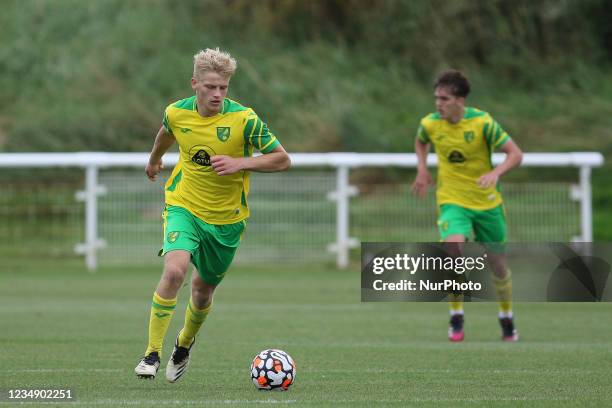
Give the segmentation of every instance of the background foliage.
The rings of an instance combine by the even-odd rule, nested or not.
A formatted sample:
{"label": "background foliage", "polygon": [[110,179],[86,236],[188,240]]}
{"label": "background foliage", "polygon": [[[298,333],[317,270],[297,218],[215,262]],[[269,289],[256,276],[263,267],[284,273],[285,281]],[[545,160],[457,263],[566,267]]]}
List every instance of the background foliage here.
{"label": "background foliage", "polygon": [[[165,105],[192,94],[189,83],[193,53],[202,48],[218,46],[229,51],[239,59],[239,70],[231,85],[231,97],[254,108],[268,122],[290,152],[342,151],[375,152],[412,152],[412,135],[420,117],[432,110],[431,83],[438,72],[451,66],[466,71],[475,88],[469,102],[494,114],[526,151],[600,150],[609,158],[612,151],[612,25],[612,3],[605,0],[476,0],[414,0],[269,0],[254,2],[242,0],[172,2],[164,0],[99,0],[86,3],[76,0],[4,0],[0,17],[0,151],[148,151]],[[612,197],[610,167],[595,173],[596,230],[599,238],[612,238]]]}

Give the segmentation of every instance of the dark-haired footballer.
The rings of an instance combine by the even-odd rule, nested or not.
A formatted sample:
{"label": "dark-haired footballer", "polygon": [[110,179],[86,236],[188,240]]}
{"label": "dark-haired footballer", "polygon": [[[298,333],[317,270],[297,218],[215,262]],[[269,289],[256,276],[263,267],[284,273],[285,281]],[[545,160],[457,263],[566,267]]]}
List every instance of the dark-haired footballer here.
{"label": "dark-haired footballer", "polygon": [[[420,122],[414,147],[418,158],[418,172],[412,187],[413,193],[421,197],[425,196],[432,179],[427,167],[426,160],[430,145],[434,146],[438,160],[438,171],[436,195],[438,210],[438,227],[441,238],[444,242],[458,243],[459,248],[472,234],[476,242],[501,244],[501,250],[488,251],[488,259],[493,271],[493,278],[499,299],[499,320],[502,331],[502,339],[508,341],[518,341],[518,333],[514,326],[512,307],[512,283],[503,248],[507,234],[505,210],[498,183],[501,176],[519,165],[522,160],[522,152],[517,145],[489,113],[465,105],[470,89],[469,81],[461,71],[449,70],[439,76],[434,85],[436,112],[425,116]],[[464,340],[464,321],[463,298],[462,294],[450,294],[450,324],[448,335],[450,341],[457,342]],[[494,168],[490,157],[496,149],[507,154],[505,161]]]}

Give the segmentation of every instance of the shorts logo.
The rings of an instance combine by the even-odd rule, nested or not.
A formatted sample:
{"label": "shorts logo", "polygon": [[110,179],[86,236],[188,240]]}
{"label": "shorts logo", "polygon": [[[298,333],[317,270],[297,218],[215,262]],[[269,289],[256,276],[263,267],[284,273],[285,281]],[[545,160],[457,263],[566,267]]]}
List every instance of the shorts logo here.
{"label": "shorts logo", "polygon": [[229,139],[230,135],[230,127],[217,127],[216,130],[218,139],[223,142],[227,141]]}
{"label": "shorts logo", "polygon": [[464,132],[464,138],[467,143],[471,143],[474,139],[475,136],[473,131],[466,131],[468,132]]}
{"label": "shorts logo", "polygon": [[169,232],[167,235],[167,241],[170,243],[174,243],[178,238],[180,234],[180,233],[176,231],[172,231],[174,232]]}
{"label": "shorts logo", "polygon": [[438,221],[438,225],[441,230],[444,231],[448,231],[449,226],[449,222],[447,221]]}

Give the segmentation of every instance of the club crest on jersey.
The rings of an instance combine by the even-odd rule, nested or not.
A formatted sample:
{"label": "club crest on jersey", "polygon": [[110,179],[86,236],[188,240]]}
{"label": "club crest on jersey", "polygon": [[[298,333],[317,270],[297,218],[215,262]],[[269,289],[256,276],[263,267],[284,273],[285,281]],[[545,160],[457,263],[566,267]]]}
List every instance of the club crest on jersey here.
{"label": "club crest on jersey", "polygon": [[464,138],[467,143],[471,143],[474,139],[475,136],[473,131],[466,131],[468,132],[464,132]]}
{"label": "club crest on jersey", "polygon": [[230,127],[218,127],[216,128],[217,132],[217,136],[220,141],[224,142],[228,140],[230,136]]}
{"label": "club crest on jersey", "polygon": [[174,243],[178,238],[180,234],[178,231],[172,231],[167,234],[167,239],[169,243]]}

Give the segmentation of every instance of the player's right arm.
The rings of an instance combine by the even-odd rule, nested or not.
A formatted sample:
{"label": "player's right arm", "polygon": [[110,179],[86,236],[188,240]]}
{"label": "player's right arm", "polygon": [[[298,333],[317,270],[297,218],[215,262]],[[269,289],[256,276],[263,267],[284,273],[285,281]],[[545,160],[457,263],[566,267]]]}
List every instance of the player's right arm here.
{"label": "player's right arm", "polygon": [[427,158],[431,143],[422,123],[419,127],[415,141],[415,151],[417,158],[417,175],[411,189],[413,194],[414,194],[423,199],[427,195],[428,186],[432,184],[433,180],[427,168]]}
{"label": "player's right arm", "polygon": [[156,136],[153,148],[150,155],[148,163],[145,169],[146,175],[151,181],[155,181],[163,168],[162,157],[175,141],[175,137],[171,133],[166,130],[165,126],[161,126]]}

